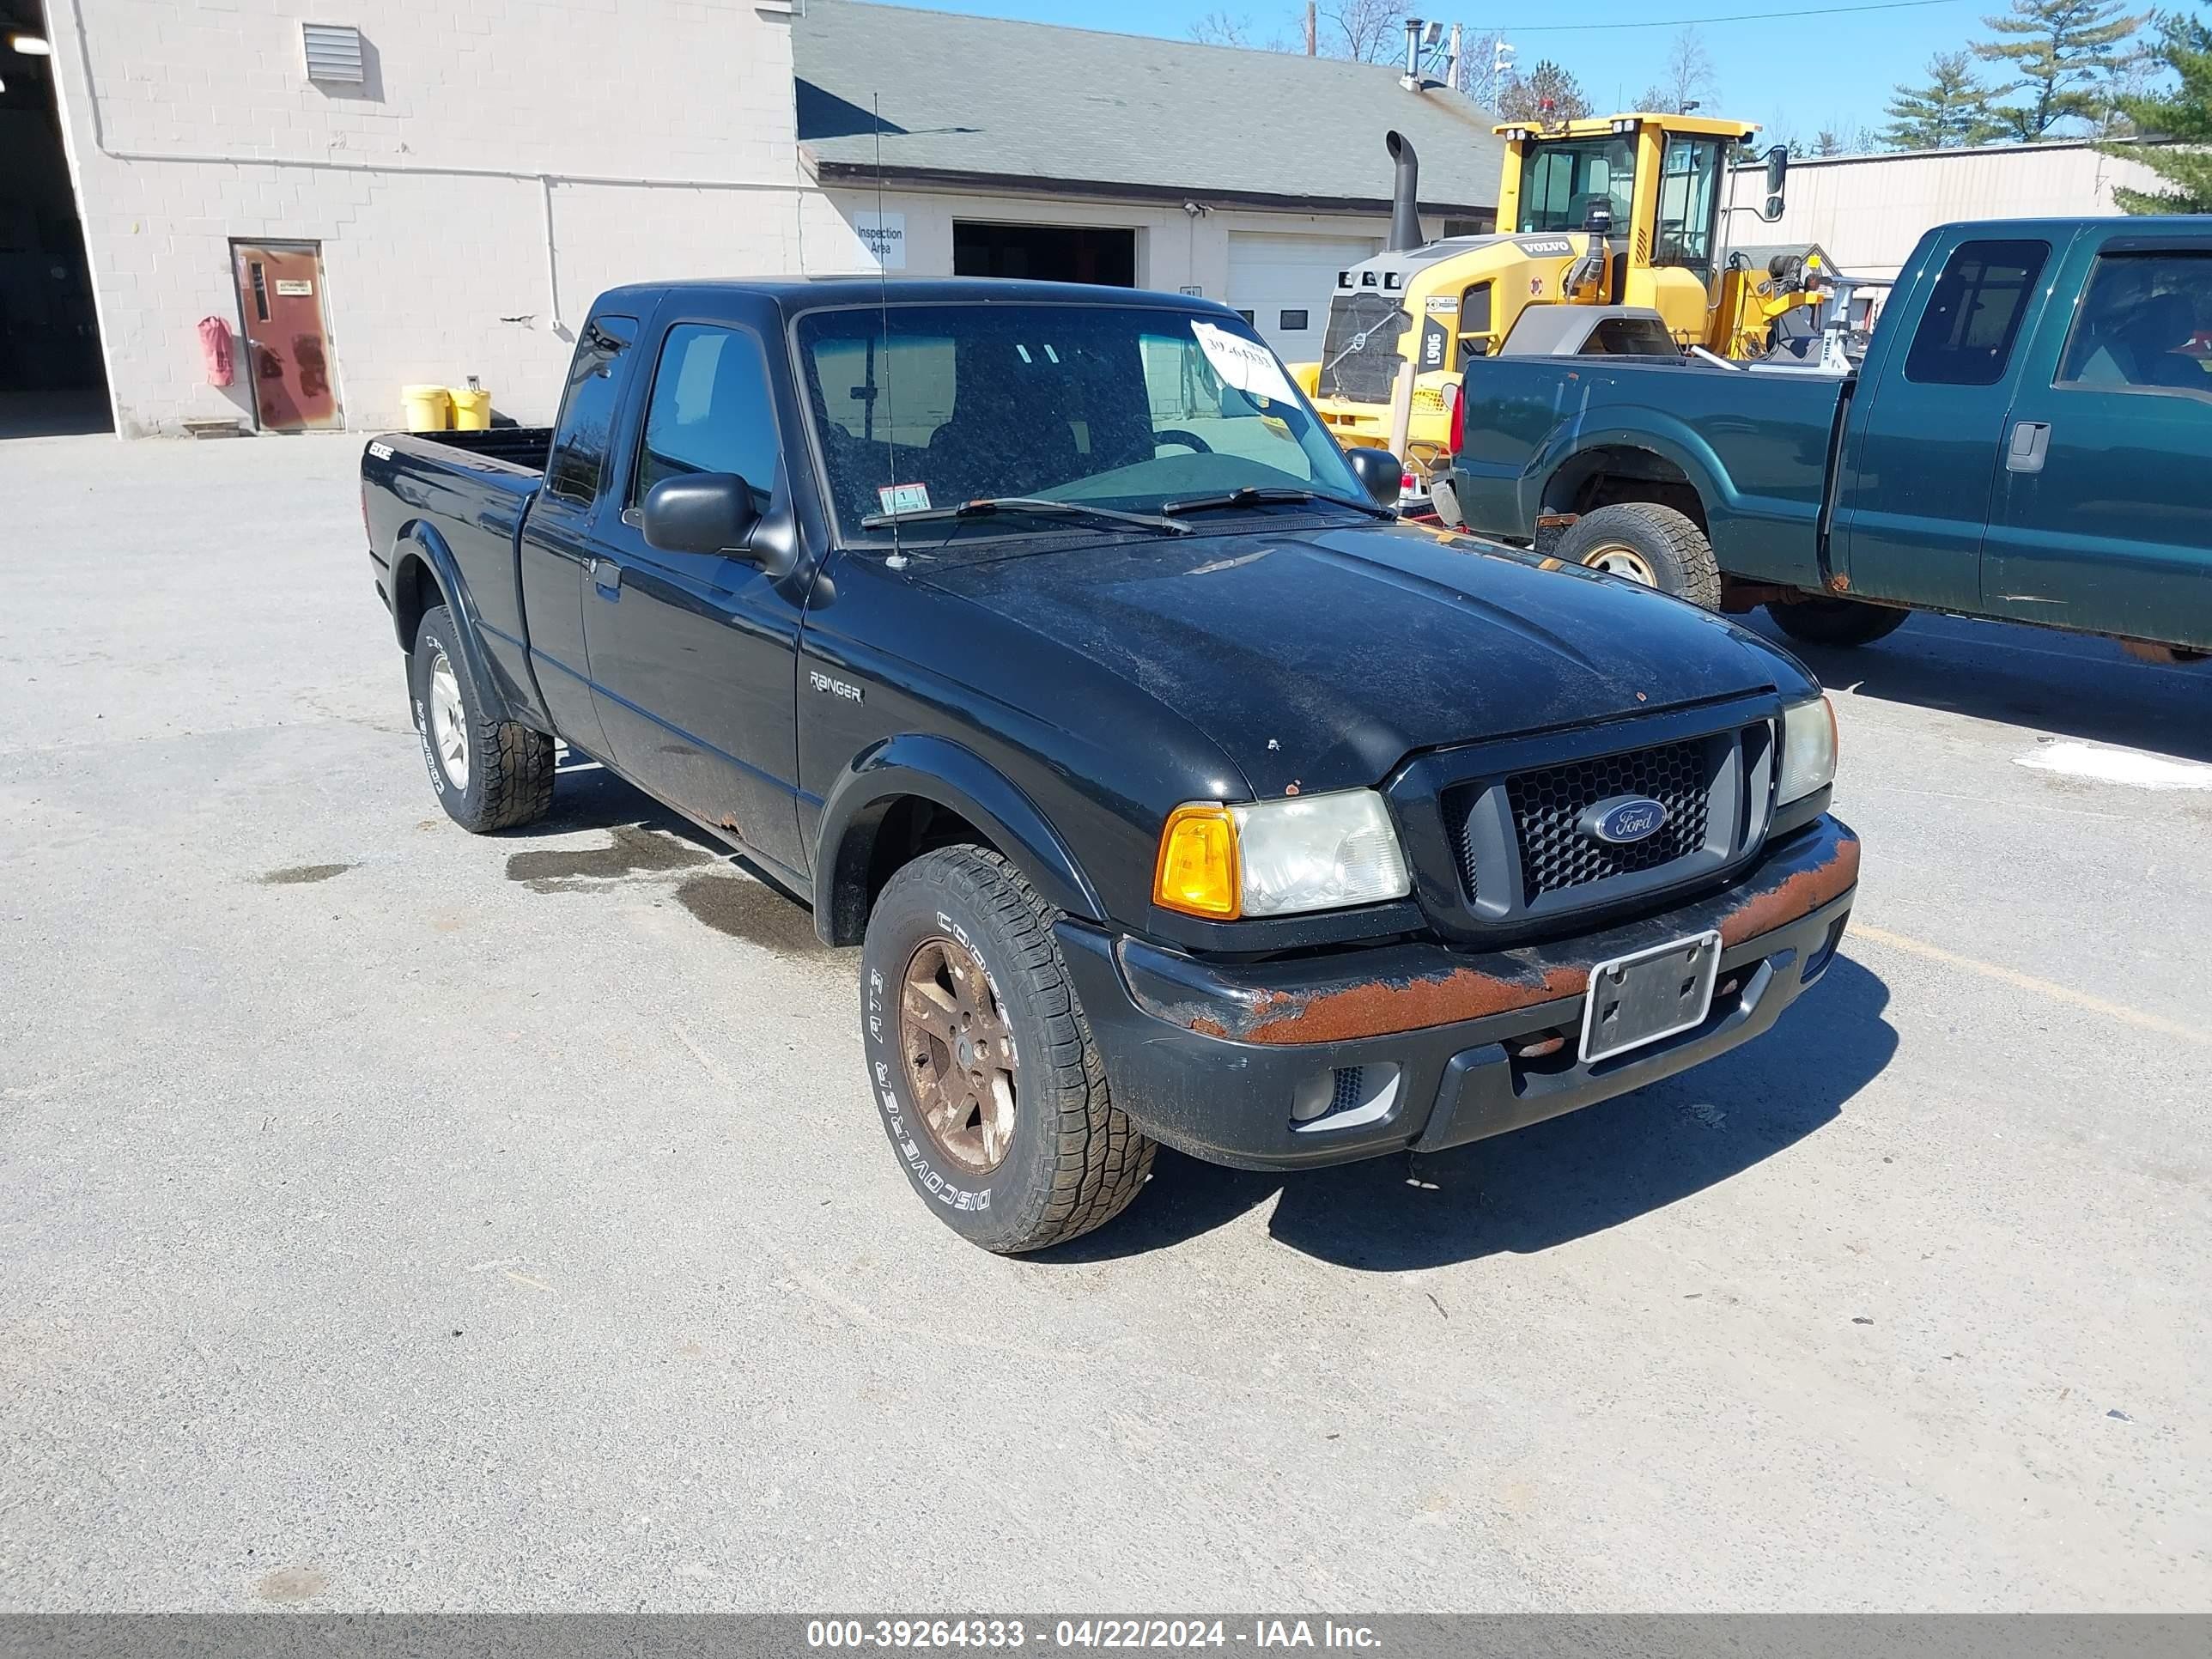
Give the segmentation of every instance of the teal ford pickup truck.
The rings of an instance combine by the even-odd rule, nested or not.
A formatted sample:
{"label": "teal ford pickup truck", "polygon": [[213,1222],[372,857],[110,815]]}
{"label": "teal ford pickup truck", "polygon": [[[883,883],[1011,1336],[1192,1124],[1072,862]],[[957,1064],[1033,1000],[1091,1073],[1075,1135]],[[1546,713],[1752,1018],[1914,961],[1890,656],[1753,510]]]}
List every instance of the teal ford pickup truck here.
{"label": "teal ford pickup truck", "polygon": [[1710,606],[1741,611],[1764,603],[1785,632],[1811,643],[1856,644],[1882,637],[1918,607],[2113,635],[2170,661],[2212,653],[2212,217],[2008,221],[1942,226],[1923,236],[1899,278],[1855,374],[1735,367],[1662,355],[1513,356],[1471,362],[1465,374],[1455,453],[1438,501],[1447,523],[1642,580]]}

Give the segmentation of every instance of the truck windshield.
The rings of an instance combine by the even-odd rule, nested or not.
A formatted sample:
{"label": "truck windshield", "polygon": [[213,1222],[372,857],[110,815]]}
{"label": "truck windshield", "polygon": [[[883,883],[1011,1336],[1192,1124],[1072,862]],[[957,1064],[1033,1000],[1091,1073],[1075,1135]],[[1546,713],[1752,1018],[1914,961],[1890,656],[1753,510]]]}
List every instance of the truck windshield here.
{"label": "truck windshield", "polygon": [[1632,220],[1635,143],[1632,134],[1531,143],[1524,160],[1517,232],[1579,230],[1585,228],[1589,207],[1598,200],[1609,204],[1614,226],[1624,234]]}
{"label": "truck windshield", "polygon": [[[842,536],[890,535],[863,520],[932,512],[981,499],[1024,496],[1146,513],[1169,502],[1244,489],[1294,489],[1364,502],[1365,490],[1273,353],[1234,316],[1113,305],[967,303],[896,305],[807,313],[795,325],[799,362]],[[970,520],[982,531],[1038,528],[1033,516]]]}

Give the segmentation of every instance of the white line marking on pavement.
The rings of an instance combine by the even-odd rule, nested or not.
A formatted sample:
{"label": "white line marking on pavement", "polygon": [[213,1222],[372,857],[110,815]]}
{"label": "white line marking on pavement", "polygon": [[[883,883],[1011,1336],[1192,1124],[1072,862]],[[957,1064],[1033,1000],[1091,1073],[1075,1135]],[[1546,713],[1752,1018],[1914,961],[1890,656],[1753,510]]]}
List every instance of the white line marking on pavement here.
{"label": "white line marking on pavement", "polygon": [[2198,1046],[2212,1047],[2212,1034],[1993,963],[1963,956],[1928,943],[1854,921],[1848,935],[1970,972],[2157,1034]]}
{"label": "white line marking on pavement", "polygon": [[2130,750],[2100,747],[2069,741],[2047,744],[2015,758],[2015,763],[2032,769],[2075,777],[2153,789],[2212,789],[2212,766],[2196,762],[2171,759]]}

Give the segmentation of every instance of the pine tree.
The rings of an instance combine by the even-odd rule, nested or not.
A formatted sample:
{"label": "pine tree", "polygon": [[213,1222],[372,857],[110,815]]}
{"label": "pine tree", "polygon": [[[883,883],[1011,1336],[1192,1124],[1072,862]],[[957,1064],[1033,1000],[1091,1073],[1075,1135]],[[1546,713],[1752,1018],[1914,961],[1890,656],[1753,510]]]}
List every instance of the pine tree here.
{"label": "pine tree", "polygon": [[1593,106],[1574,76],[1552,59],[1540,60],[1526,76],[1515,72],[1500,87],[1496,112],[1502,119],[1516,121],[1555,121],[1585,118],[1593,113]]}
{"label": "pine tree", "polygon": [[2114,198],[2126,213],[2212,213],[2212,149],[2199,146],[2212,146],[2212,27],[2200,20],[2172,13],[2159,17],[2160,40],[2153,50],[2156,58],[2177,74],[2179,87],[2168,94],[2122,97],[2118,106],[2136,131],[2146,137],[2180,141],[2176,145],[2100,145],[2106,153],[2142,163],[2172,186],[2153,193],[2118,187]]}
{"label": "pine tree", "polygon": [[1943,149],[1985,143],[2001,135],[2004,129],[1990,109],[1990,93],[1973,76],[1966,52],[1934,54],[1928,65],[1929,84],[1915,89],[1899,83],[1886,110],[1892,122],[1881,135],[1883,141],[1900,149]]}
{"label": "pine tree", "polygon": [[1977,44],[1972,50],[1983,60],[2003,64],[2017,79],[1995,90],[1993,98],[2027,94],[2021,102],[1997,106],[1994,112],[2014,136],[2025,142],[2040,142],[2057,122],[2075,118],[2095,125],[2109,99],[2104,87],[2130,56],[2124,44],[2138,31],[2145,17],[2124,13],[2124,0],[2013,0],[2009,15],[1984,18],[1984,24],[2005,39]]}

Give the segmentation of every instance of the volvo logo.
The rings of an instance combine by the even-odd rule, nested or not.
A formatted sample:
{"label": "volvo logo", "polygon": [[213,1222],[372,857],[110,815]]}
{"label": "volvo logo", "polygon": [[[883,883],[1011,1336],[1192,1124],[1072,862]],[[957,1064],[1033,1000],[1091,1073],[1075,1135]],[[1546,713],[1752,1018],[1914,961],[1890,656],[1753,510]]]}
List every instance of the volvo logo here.
{"label": "volvo logo", "polygon": [[1646,797],[1623,795],[1600,801],[1584,811],[1577,823],[1577,830],[1586,837],[1611,845],[1628,845],[1646,840],[1665,824],[1670,813],[1663,803]]}

